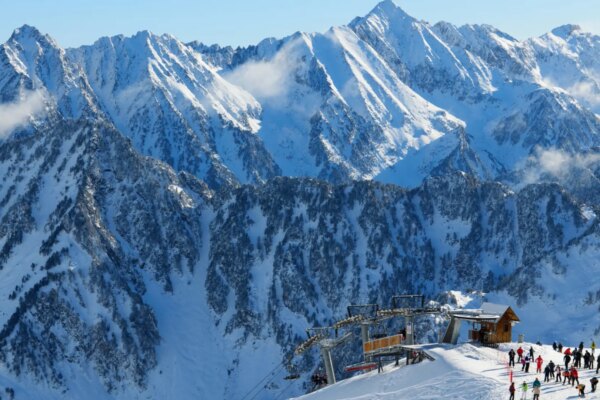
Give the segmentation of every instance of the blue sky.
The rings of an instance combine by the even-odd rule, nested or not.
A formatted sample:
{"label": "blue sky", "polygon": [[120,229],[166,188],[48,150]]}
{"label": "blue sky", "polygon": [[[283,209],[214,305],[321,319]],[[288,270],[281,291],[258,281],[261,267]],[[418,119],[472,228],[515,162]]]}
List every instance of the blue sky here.
{"label": "blue sky", "polygon": [[[329,26],[348,23],[353,17],[364,15],[377,4],[377,0],[97,0],[0,0],[0,42],[4,42],[15,28],[26,23],[35,26],[54,37],[62,46],[71,47],[91,43],[101,36],[120,34],[130,35],[140,30],[147,29],[155,33],[170,33],[185,41],[198,40],[208,43],[243,45],[256,43],[263,38],[271,36],[282,37],[297,31],[325,31]],[[457,24],[470,23],[489,23],[514,36],[521,38],[539,35],[565,23],[578,23],[588,30],[600,34],[600,0],[393,0],[414,17],[432,22],[444,20]]]}

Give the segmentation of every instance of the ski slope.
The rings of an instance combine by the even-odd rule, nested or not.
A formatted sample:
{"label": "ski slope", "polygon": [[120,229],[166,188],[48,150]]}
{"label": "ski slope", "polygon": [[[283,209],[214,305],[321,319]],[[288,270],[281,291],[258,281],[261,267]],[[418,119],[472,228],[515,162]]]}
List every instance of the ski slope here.
{"label": "ski slope", "polygon": [[[383,373],[379,374],[375,371],[354,377],[298,398],[304,400],[401,400],[405,399],[418,400],[448,399],[461,400],[508,399],[509,373],[507,366],[508,357],[507,352],[512,346],[516,351],[518,344],[504,344],[498,349],[480,347],[470,344],[460,344],[456,346],[446,345],[431,345],[425,349],[436,361],[425,361],[419,364],[407,366],[401,362],[399,367],[395,367],[393,363],[385,366]],[[535,364],[531,363],[529,374],[522,372],[520,365],[512,371],[517,388],[516,399],[521,399],[520,385],[524,380],[528,382],[530,388],[526,398],[531,400],[533,396],[531,389],[533,382],[537,376],[543,384],[540,400],[578,399],[577,390],[569,385],[554,382],[543,383],[544,375],[535,373]],[[562,355],[546,345],[540,346],[524,343],[522,349],[527,350],[533,345],[536,359],[540,353],[544,361],[544,366],[551,360],[562,366]],[[589,381],[595,374],[595,370],[578,369],[581,383],[586,384],[586,399],[600,399],[600,391],[590,393],[591,385]]]}

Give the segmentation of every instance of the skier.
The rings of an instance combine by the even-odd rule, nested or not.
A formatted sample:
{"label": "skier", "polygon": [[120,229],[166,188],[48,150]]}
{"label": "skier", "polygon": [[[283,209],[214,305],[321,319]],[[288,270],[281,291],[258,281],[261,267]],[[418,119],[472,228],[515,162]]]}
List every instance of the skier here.
{"label": "skier", "polygon": [[526,400],[527,398],[528,385],[526,381],[524,381],[521,386],[522,392],[522,396],[521,398],[522,400]]}
{"label": "skier", "polygon": [[509,354],[509,366],[515,366],[515,353],[513,349],[511,348],[508,354]]}
{"label": "skier", "polygon": [[528,373],[529,373],[530,364],[532,360],[529,356],[526,356],[525,359],[525,372]]}
{"label": "skier", "polygon": [[522,347],[519,347],[517,351],[518,358],[517,362],[521,362],[523,354],[523,350]]}
{"label": "skier", "polygon": [[509,389],[509,391],[510,395],[509,400],[515,400],[515,386],[514,382],[511,382]]}
{"label": "skier", "polygon": [[562,352],[563,346],[561,342],[559,342],[558,345],[558,350],[561,354]]}
{"label": "skier", "polygon": [[558,346],[556,341],[554,341],[552,345],[553,350],[556,351],[557,351]]}
{"label": "skier", "polygon": [[600,354],[599,354],[596,361],[597,361],[596,368],[596,373],[597,375],[600,369]]}
{"label": "skier", "polygon": [[572,367],[570,373],[572,387],[576,381],[579,386],[578,373],[578,372],[576,368],[574,367]]}
{"label": "skier", "polygon": [[542,372],[542,368],[543,360],[540,354],[536,360],[536,373],[540,373]]}
{"label": "skier", "polygon": [[549,364],[545,366],[544,373],[544,382],[550,382],[550,368]]}
{"label": "skier", "polygon": [[541,382],[536,378],[533,384],[533,400],[539,400],[539,398],[541,391]]}
{"label": "skier", "polygon": [[584,343],[582,342],[580,342],[579,347],[579,351],[582,352],[584,347]]}
{"label": "skier", "polygon": [[597,377],[594,377],[590,380],[591,384],[591,391],[592,393],[596,391],[596,387],[598,383],[598,381]]}
{"label": "skier", "polygon": [[578,397],[584,398],[585,396],[585,385],[581,384],[578,384],[576,388],[578,391]]}
{"label": "skier", "polygon": [[529,352],[529,353],[531,360],[532,360],[536,359],[534,357],[534,350],[532,346],[531,345]]}
{"label": "skier", "polygon": [[522,357],[524,358],[521,358],[522,371],[526,370],[525,369],[526,361],[526,357]]}
{"label": "skier", "polygon": [[596,345],[594,340],[592,340],[591,347],[592,355],[594,355],[596,347]]}
{"label": "skier", "polygon": [[556,377],[555,382],[562,382],[562,377],[560,365],[559,367],[557,364],[556,369]]}

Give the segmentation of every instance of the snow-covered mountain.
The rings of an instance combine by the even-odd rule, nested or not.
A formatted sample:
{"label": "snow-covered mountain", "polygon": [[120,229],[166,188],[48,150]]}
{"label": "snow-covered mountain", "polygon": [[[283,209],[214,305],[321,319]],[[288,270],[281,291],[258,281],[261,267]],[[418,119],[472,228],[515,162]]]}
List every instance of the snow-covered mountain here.
{"label": "snow-covered mountain", "polygon": [[[322,171],[323,161],[345,166],[330,182],[346,177],[377,180],[414,187],[427,176],[455,170],[467,171],[485,179],[500,179],[515,185],[527,171],[524,166],[542,150],[556,149],[571,154],[582,152],[596,154],[600,124],[594,97],[598,86],[597,47],[600,37],[585,33],[576,27],[561,27],[540,38],[520,41],[488,25],[470,25],[459,27],[443,22],[434,25],[414,19],[390,1],[384,1],[365,17],[356,18],[346,27],[334,28],[324,34],[296,34],[281,40],[268,39],[254,47],[239,49],[210,47],[195,43],[190,44],[221,71],[221,75],[247,88],[251,93],[260,95],[264,88],[253,86],[254,78],[271,70],[279,71],[278,79],[285,83],[273,102],[263,98],[263,129],[259,132],[272,154],[288,154],[277,159],[285,175],[307,175],[327,179],[331,168]],[[370,135],[367,141],[377,149],[375,153],[364,146],[365,141],[356,141],[356,117],[345,112],[326,112],[333,100],[326,99],[326,108],[314,106],[302,120],[305,125],[298,123],[297,104],[315,104],[309,97],[317,90],[302,92],[290,89],[299,83],[309,87],[315,80],[325,82],[324,87],[363,119],[383,129],[383,137]],[[298,79],[302,74],[297,68],[304,63],[320,66],[320,79]],[[290,60],[304,42],[310,51],[301,54],[304,62]],[[283,105],[294,113],[282,119],[280,111],[273,115],[269,110]],[[315,122],[310,125],[311,143],[302,143],[300,138],[306,138],[306,120]],[[285,127],[287,135],[271,137],[271,117],[278,133]],[[391,100],[377,88],[382,84],[395,96]],[[404,107],[401,119],[393,104],[398,99]],[[286,165],[301,156],[303,170],[299,170],[296,162]],[[311,172],[307,167],[316,164]],[[364,127],[360,131],[374,131]]]}
{"label": "snow-covered mountain", "polygon": [[9,102],[23,89],[48,91],[62,115],[69,118],[92,113],[102,115],[131,140],[137,151],[168,163],[179,171],[186,170],[215,188],[246,183],[261,183],[275,176],[313,177],[339,183],[359,178],[416,187],[428,176],[460,169],[486,179],[498,179],[517,184],[527,161],[542,149],[556,149],[570,154],[596,151],[600,126],[595,99],[600,74],[596,55],[600,37],[583,32],[575,26],[563,26],[539,38],[520,41],[487,25],[454,26],[443,21],[434,25],[414,19],[389,0],[381,3],[366,16],[355,19],[347,26],[333,28],[323,34],[299,32],[283,39],[268,39],[247,48],[208,46],[195,42],[185,45],[172,36],[140,32],[132,37],[102,38],[92,45],[64,51],[51,38],[28,26],[20,27],[3,47],[2,97]]}
{"label": "snow-covered mountain", "polygon": [[[287,359],[310,325],[327,325],[344,314],[348,303],[377,302],[386,306],[394,293],[420,292],[435,300],[445,299],[449,290],[489,292],[489,297],[512,303],[525,314],[551,306],[587,321],[578,332],[555,324],[551,333],[573,341],[600,332],[597,315],[600,287],[595,264],[600,251],[599,120],[593,94],[597,87],[600,38],[566,25],[540,38],[519,41],[489,26],[431,25],[408,16],[391,1],[384,1],[366,16],[322,33],[298,33],[245,48],[185,44],[170,36],[141,32],[131,37],[102,38],[90,46],[63,50],[52,38],[27,25],[18,29],[0,49],[0,391],[13,388],[17,398],[128,398],[243,398],[267,373]],[[263,400],[304,393],[306,379],[320,362],[315,352],[294,361],[303,378],[286,388],[280,378],[260,393]],[[524,321],[523,326],[540,337],[547,335],[542,328]],[[549,314],[548,320],[555,323],[565,314]]]}

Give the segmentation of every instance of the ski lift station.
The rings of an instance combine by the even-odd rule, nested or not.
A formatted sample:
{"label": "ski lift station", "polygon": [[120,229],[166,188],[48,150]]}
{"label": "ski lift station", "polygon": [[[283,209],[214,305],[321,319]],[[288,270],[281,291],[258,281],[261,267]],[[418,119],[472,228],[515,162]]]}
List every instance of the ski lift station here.
{"label": "ski lift station", "polygon": [[472,326],[469,332],[469,340],[480,343],[484,345],[494,345],[512,341],[512,329],[520,320],[510,306],[490,303],[483,303],[480,309],[465,309],[449,312],[450,320],[443,342],[453,344],[457,344],[462,321],[470,322]]}
{"label": "ski lift station", "polygon": [[[426,358],[432,359],[421,346],[415,345],[415,335],[414,322],[419,316],[442,314],[442,308],[426,306],[424,295],[400,295],[392,297],[391,308],[381,310],[377,304],[351,305],[347,307],[347,317],[337,322],[330,327],[314,327],[307,330],[309,338],[295,349],[295,355],[299,355],[314,345],[319,346],[323,364],[325,368],[327,385],[336,383],[335,370],[331,353],[334,348],[352,339],[353,335],[352,329],[359,327],[363,353],[363,361],[357,364],[346,366],[345,371],[351,372],[374,369],[381,365],[383,359],[395,359],[398,363],[401,356],[406,356],[406,364],[418,362]],[[404,318],[404,329],[397,333],[391,335],[372,332],[374,328],[393,318]],[[342,335],[338,332],[342,329],[347,331]]]}
{"label": "ski lift station", "polygon": [[[315,327],[307,329],[308,339],[296,348],[295,355],[299,355],[313,346],[319,346],[326,375],[319,376],[321,384],[332,384],[336,382],[334,363],[332,357],[332,349],[355,338],[353,329],[360,329],[360,338],[363,352],[362,361],[345,367],[345,372],[367,371],[382,367],[382,359],[395,360],[398,365],[400,357],[406,357],[406,364],[410,365],[426,359],[434,360],[426,350],[432,346],[416,344],[415,331],[415,319],[421,316],[430,316],[442,314],[450,320],[444,335],[440,335],[440,342],[448,344],[457,344],[463,320],[471,324],[468,337],[470,341],[487,346],[496,346],[500,343],[511,342],[513,325],[521,321],[510,306],[490,303],[483,303],[480,309],[464,309],[448,311],[439,307],[427,306],[423,295],[401,295],[392,297],[391,308],[381,310],[378,304],[351,305],[347,307],[347,317],[328,327]],[[383,322],[395,318],[403,318],[405,328],[390,335],[376,331],[375,327],[381,327]]]}

